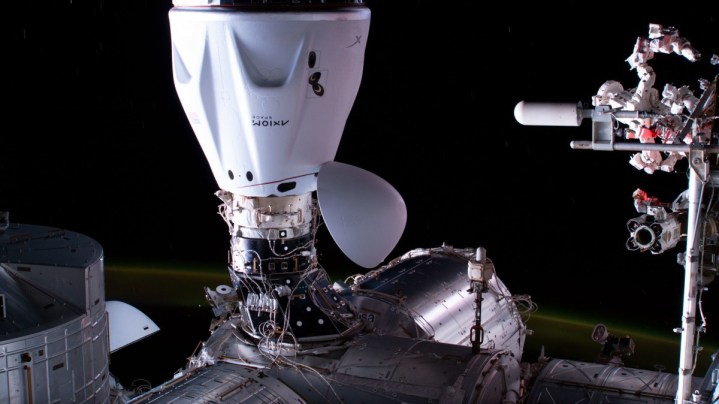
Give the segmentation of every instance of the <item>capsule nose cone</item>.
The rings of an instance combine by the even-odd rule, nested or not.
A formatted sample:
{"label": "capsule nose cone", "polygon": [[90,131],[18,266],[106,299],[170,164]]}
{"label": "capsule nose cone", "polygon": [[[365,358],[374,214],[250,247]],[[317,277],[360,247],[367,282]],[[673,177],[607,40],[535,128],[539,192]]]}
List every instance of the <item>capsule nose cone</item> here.
{"label": "capsule nose cone", "polygon": [[525,102],[521,101],[515,106],[514,110],[514,114],[515,120],[519,123],[526,126],[526,122],[524,118],[524,114]]}

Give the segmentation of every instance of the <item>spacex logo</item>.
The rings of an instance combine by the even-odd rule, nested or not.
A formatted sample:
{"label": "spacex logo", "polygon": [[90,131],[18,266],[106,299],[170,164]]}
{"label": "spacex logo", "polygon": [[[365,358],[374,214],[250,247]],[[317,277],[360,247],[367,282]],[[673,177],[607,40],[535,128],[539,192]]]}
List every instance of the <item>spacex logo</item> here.
{"label": "spacex logo", "polygon": [[284,126],[288,124],[290,120],[276,120],[269,116],[252,116],[252,125],[255,126],[267,127],[278,126]]}

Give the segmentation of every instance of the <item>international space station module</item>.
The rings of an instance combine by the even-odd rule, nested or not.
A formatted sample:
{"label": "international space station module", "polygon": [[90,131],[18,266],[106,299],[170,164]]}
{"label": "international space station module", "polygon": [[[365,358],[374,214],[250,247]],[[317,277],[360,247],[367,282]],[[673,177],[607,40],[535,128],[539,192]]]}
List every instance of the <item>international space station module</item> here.
{"label": "international space station module", "polygon": [[[713,364],[705,378],[692,376],[690,363],[682,362],[681,375],[624,367],[621,357],[633,351],[632,339],[616,337],[599,324],[591,337],[603,346],[604,362],[592,363],[540,356],[534,363],[523,357],[528,317],[536,308],[529,295],[512,294],[500,278],[485,248],[480,246],[416,248],[386,262],[405,229],[407,214],[404,199],[391,184],[367,170],[334,160],[361,81],[372,12],[362,0],[329,1],[175,0],[169,13],[173,76],[180,102],[217,183],[218,213],[228,226],[228,283],[203,289],[214,316],[209,335],[171,380],[142,392],[128,389],[110,373],[109,354],[159,330],[150,318],[126,303],[104,300],[103,248],[91,238],[68,230],[14,223],[4,213],[0,234],[0,401],[12,403],[102,402],[107,403],[303,403],[308,402],[353,403],[517,403],[584,402],[705,403],[716,401],[717,368]],[[638,192],[637,204],[646,215],[631,221],[629,247],[661,253],[686,238],[691,251],[714,245],[715,233],[687,233],[703,211],[713,220],[713,205],[702,203],[699,186],[713,187],[707,155],[717,152],[713,123],[717,83],[706,81],[703,96],[691,98],[687,90],[674,89],[675,105],[691,105],[688,119],[673,107],[654,111],[640,94],[651,94],[652,81],[644,80],[640,91],[624,93],[621,85],[610,83],[596,97],[595,110],[572,104],[560,105],[521,103],[514,112],[521,124],[560,125],[592,118],[594,139],[583,148],[622,150],[612,130],[617,122],[630,123],[634,140],[658,131],[656,123],[673,124],[675,138],[684,142],[664,149],[644,143],[624,147],[640,152],[632,164],[648,171],[670,169],[688,152],[699,179],[671,210]],[[325,226],[345,256],[368,272],[333,281],[318,258],[316,238],[319,227]],[[710,258],[702,267],[690,252],[687,265],[689,291],[710,282]],[[648,53],[650,41],[636,53],[635,67],[653,80]],[[653,26],[650,39],[679,41],[678,32]],[[696,300],[687,292],[685,330],[691,329]],[[674,152],[661,161],[642,151]]]}

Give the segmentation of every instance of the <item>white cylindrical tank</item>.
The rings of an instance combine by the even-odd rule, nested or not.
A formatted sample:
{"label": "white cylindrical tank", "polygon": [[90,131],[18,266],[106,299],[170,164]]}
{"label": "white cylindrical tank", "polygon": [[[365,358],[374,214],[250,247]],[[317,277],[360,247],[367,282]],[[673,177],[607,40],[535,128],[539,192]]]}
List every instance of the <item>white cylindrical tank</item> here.
{"label": "white cylindrical tank", "polygon": [[530,126],[579,126],[582,120],[580,112],[580,106],[576,103],[551,103],[531,102],[521,101],[515,106],[514,113],[515,118],[520,124]]}

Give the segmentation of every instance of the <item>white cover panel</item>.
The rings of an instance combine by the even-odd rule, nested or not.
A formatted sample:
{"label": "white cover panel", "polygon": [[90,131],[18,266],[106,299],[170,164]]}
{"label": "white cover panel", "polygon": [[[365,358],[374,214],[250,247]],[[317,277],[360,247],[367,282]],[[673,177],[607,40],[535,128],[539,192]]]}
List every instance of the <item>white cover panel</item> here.
{"label": "white cover panel", "polygon": [[360,266],[367,268],[373,268],[380,264],[397,244],[405,228],[407,216],[404,200],[394,187],[380,177],[366,170],[350,165],[333,161],[325,163],[321,168],[317,180],[317,197],[321,212],[330,233],[337,244],[347,257]]}
{"label": "white cover panel", "polygon": [[157,332],[159,328],[149,317],[136,308],[126,303],[119,301],[106,301],[106,309],[108,313],[110,345],[110,352],[114,352],[123,347]]}

